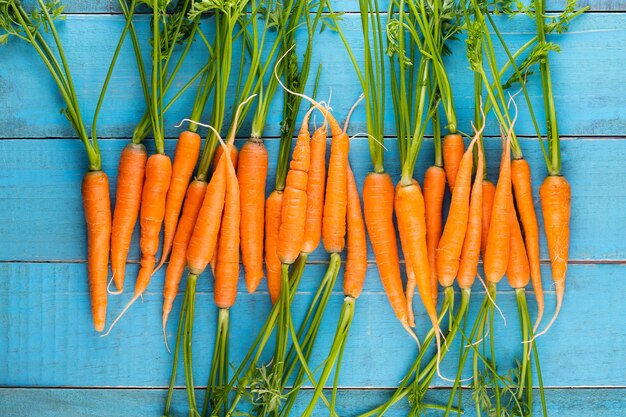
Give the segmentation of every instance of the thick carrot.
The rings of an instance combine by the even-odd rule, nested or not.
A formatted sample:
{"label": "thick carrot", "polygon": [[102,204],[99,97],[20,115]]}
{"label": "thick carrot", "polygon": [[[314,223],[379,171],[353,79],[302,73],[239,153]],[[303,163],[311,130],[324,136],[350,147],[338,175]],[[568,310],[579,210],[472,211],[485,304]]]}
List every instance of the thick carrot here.
{"label": "thick carrot", "polygon": [[207,182],[195,180],[191,182],[187,190],[181,217],[178,223],[172,246],[171,254],[166,271],[164,290],[164,295],[162,323],[164,329],[169,315],[171,311],[174,300],[178,292],[178,288],[187,263],[187,248],[201,207],[206,194],[207,186]]}
{"label": "thick carrot", "polygon": [[537,218],[533,202],[530,167],[525,159],[513,159],[511,166],[511,177],[521,223],[523,227],[526,250],[530,267],[530,273],[538,310],[535,327],[539,324],[544,312],[544,295],[542,286],[540,266],[539,241],[539,230]]}
{"label": "thick carrot", "polygon": [[327,132],[324,126],[317,129],[312,136],[310,147],[310,163],[307,186],[307,205],[305,229],[304,241],[302,247],[302,252],[307,253],[313,252],[318,246],[321,239],[322,219],[324,203],[326,175],[326,158]]}
{"label": "thick carrot", "polygon": [[460,258],[466,233],[468,222],[471,188],[471,181],[473,162],[473,149],[478,137],[477,135],[463,155],[457,170],[456,182],[452,194],[452,198],[449,212],[445,227],[438,246],[436,260],[438,281],[445,288],[452,285],[457,275],[460,263]]}
{"label": "thick carrot", "polygon": [[189,131],[185,131],[180,134],[176,147],[172,169],[172,174],[169,188],[167,194],[164,219],[164,236],[162,253],[160,262],[156,269],[158,269],[163,265],[170,253],[176,230],[184,198],[199,155],[201,143],[201,138],[197,133]]}
{"label": "thick carrot", "polygon": [[277,253],[278,236],[280,227],[282,203],[283,199],[283,192],[274,190],[266,200],[265,209],[265,258],[268,287],[272,302],[276,302],[279,298],[281,287],[281,263]]}
{"label": "thick carrot", "polygon": [[367,229],[374,252],[381,280],[396,315],[404,327],[410,331],[408,310],[400,273],[397,243],[395,230],[393,222],[394,198],[394,187],[390,176],[386,173],[374,173],[367,174],[363,188],[364,215]]}
{"label": "thick carrot", "polygon": [[526,287],[530,280],[530,270],[529,261],[515,207],[512,194],[509,201],[510,233],[509,248],[509,258],[506,273],[507,279],[512,288],[518,289],[522,289]]}
{"label": "thick carrot", "polygon": [[481,179],[484,163],[484,158],[482,146],[477,146],[478,153],[476,173],[477,174],[472,187],[467,228],[463,245],[459,269],[457,275],[457,281],[461,289],[470,289],[478,272],[478,264],[480,255],[482,228],[483,204],[483,182]]}
{"label": "thick carrot", "polygon": [[464,154],[464,144],[462,136],[458,134],[449,134],[444,137],[443,144],[443,148],[444,168],[448,182],[449,187],[452,193],[455,186],[457,174],[461,160]]}
{"label": "thick carrot", "polygon": [[337,253],[342,252],[345,246],[346,221],[347,201],[347,173],[348,155],[350,146],[349,137],[345,132],[341,131],[338,135],[333,132],[328,170],[328,173],[322,223],[322,240],[327,252],[332,253]]}
{"label": "thick carrot", "polygon": [[496,187],[492,182],[486,179],[483,179],[482,184],[483,203],[482,212],[482,219],[481,248],[481,252],[484,258],[491,218],[491,216]]}
{"label": "thick carrot", "polygon": [[501,162],[499,176],[494,196],[491,218],[484,257],[484,269],[486,278],[489,283],[495,283],[499,282],[506,272],[508,266],[510,231],[510,219],[509,217],[511,188],[510,159],[510,138],[507,137],[507,141],[503,141],[503,149]]}
{"label": "thick carrot", "polygon": [[240,229],[241,239],[241,253],[245,272],[247,289],[251,293],[255,291],[264,275],[263,270],[264,217],[265,188],[268,169],[268,153],[261,139],[251,139],[243,145],[239,154],[237,172],[240,187],[241,215]]}
{"label": "thick carrot", "polygon": [[234,303],[236,298],[239,273],[240,216],[240,208],[239,185],[234,167],[232,163],[232,159],[227,159],[226,168],[226,189],[223,213],[219,236],[219,249],[216,260],[215,275],[214,301],[219,308],[230,308]]}
{"label": "thick carrot", "polygon": [[304,119],[290,162],[290,168],[287,174],[281,210],[281,217],[277,245],[277,256],[283,264],[291,264],[296,260],[302,249],[306,222],[308,173],[310,162],[310,136],[308,126],[308,114]]}
{"label": "thick carrot", "polygon": [[347,248],[346,265],[344,275],[344,295],[357,299],[361,292],[367,268],[367,255],[365,227],[357,185],[352,170],[348,164],[347,190],[348,194],[347,211]]}
{"label": "thick carrot", "polygon": [[559,313],[563,302],[569,250],[571,203],[571,188],[565,177],[557,175],[551,175],[546,177],[540,188],[540,193],[545,231],[551,263],[552,276],[555,286],[557,304],[554,316],[546,328],[540,333],[545,333],[552,325]]}
{"label": "thick carrot", "polygon": [[425,173],[423,190],[425,203],[426,231],[427,246],[430,269],[430,280],[433,301],[438,299],[438,282],[436,264],[436,252],[442,232],[442,210],[446,181],[446,175],[444,169],[438,166],[433,165],[427,169]]}
{"label": "thick carrot", "polygon": [[147,153],[144,145],[140,144],[129,143],[121,153],[118,169],[118,182],[116,196],[116,202],[113,217],[111,232],[111,267],[115,284],[118,291],[123,291],[126,262],[131,243],[132,235],[139,213],[147,158]]}
{"label": "thick carrot", "polygon": [[96,331],[100,332],[104,330],[106,318],[107,298],[107,285],[109,250],[111,234],[111,214],[108,176],[102,171],[91,171],[84,175],[82,183],[82,198],[87,226],[88,244],[88,275],[92,309],[93,322]]}

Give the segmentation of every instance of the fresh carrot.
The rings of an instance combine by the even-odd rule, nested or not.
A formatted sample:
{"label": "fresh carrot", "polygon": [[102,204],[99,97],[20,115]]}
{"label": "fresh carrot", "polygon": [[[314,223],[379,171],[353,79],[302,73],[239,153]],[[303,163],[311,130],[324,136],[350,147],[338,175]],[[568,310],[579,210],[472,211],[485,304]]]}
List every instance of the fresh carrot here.
{"label": "fresh carrot", "polygon": [[436,260],[439,283],[445,288],[451,286],[456,278],[460,263],[460,258],[468,224],[471,187],[471,181],[473,162],[473,148],[478,138],[478,134],[472,141],[463,155],[459,164],[456,168],[457,173],[448,216],[444,230],[438,246]]}
{"label": "fresh carrot", "polygon": [[111,236],[111,267],[115,284],[118,291],[123,291],[127,256],[131,243],[132,235],[139,213],[146,164],[148,156],[144,145],[140,144],[129,143],[121,153],[118,169],[118,184],[116,194],[116,202],[113,216]]}
{"label": "fresh carrot", "polygon": [[481,237],[481,252],[484,257],[490,225],[494,198],[496,188],[494,184],[490,180],[484,179],[482,181],[482,192],[483,196],[482,215],[481,226],[482,230]]}
{"label": "fresh carrot", "polygon": [[509,258],[506,273],[507,279],[512,288],[517,289],[522,289],[526,287],[530,280],[530,269],[528,256],[517,215],[512,194],[509,200],[510,235],[509,244]]}
{"label": "fresh carrot", "polygon": [[107,280],[108,272],[109,246],[111,234],[111,215],[109,193],[109,184],[107,176],[103,171],[90,171],[84,175],[82,185],[82,196],[88,235],[88,272],[93,320],[96,331],[103,332],[105,325],[107,301]]}
{"label": "fresh carrot", "polygon": [[438,282],[436,264],[436,252],[442,232],[442,209],[445,191],[446,179],[446,174],[443,168],[434,164],[425,171],[423,191],[425,206],[427,247],[430,269],[430,281],[433,300],[437,301],[438,295]]}
{"label": "fresh carrot", "polygon": [[510,226],[509,210],[511,189],[510,158],[510,138],[508,135],[505,142],[503,139],[503,149],[499,175],[494,197],[492,208],[492,212],[484,257],[484,269],[487,281],[494,284],[500,281],[506,272],[508,265],[509,254]]}
{"label": "fresh carrot", "polygon": [[268,287],[272,301],[275,303],[280,295],[281,285],[281,263],[278,257],[277,252],[278,235],[279,235],[283,197],[283,192],[274,190],[267,199],[265,205],[265,258]]}
{"label": "fresh carrot", "polygon": [[263,245],[265,208],[264,203],[265,188],[268,169],[268,152],[262,141],[252,138],[243,145],[239,154],[237,172],[240,187],[241,213],[240,231],[241,237],[241,254],[245,271],[247,290],[251,293],[255,291],[264,275],[263,268]]}
{"label": "fresh carrot", "polygon": [[457,281],[461,289],[471,289],[473,283],[478,272],[478,264],[480,255],[482,228],[483,204],[483,186],[482,175],[484,163],[484,158],[482,146],[476,146],[478,156],[477,160],[476,175],[472,188],[469,209],[468,222],[460,258],[460,264],[457,276]]}
{"label": "fresh carrot", "polygon": [[[230,155],[233,167],[234,166],[236,170],[238,167],[239,153],[235,145],[231,141],[227,142],[228,151]],[[212,166],[213,168],[217,167],[218,162],[225,151],[222,147],[218,147],[215,152]]]}
{"label": "fresh carrot", "polygon": [[162,253],[160,262],[155,271],[163,265],[170,253],[185,195],[199,155],[201,143],[201,138],[197,133],[189,131],[185,131],[180,134],[176,147],[172,169],[172,174],[169,188],[167,193],[164,220],[164,236]]}
{"label": "fresh carrot", "polygon": [[456,182],[458,169],[465,151],[463,139],[461,135],[457,134],[449,134],[444,137],[443,144],[443,159],[444,169],[448,183],[451,192],[453,192]]}
{"label": "fresh carrot", "polygon": [[530,167],[525,159],[513,159],[511,166],[511,173],[512,183],[518,210],[524,233],[524,238],[528,260],[530,265],[530,274],[537,304],[538,313],[535,321],[536,325],[540,323],[542,317],[544,312],[544,295],[542,286],[540,266],[539,239],[539,230],[538,223],[533,201]]}
{"label": "fresh carrot", "polygon": [[307,254],[313,252],[318,246],[321,239],[322,224],[326,179],[326,157],[327,135],[326,127],[322,126],[315,131],[312,137],[310,145],[310,163],[307,186],[307,206],[304,240],[301,251]]}
{"label": "fresh carrot", "polygon": [[367,268],[367,252],[365,226],[357,186],[352,169],[348,164],[347,187],[348,196],[347,207],[347,248],[346,265],[344,275],[344,295],[357,299],[361,293]]}

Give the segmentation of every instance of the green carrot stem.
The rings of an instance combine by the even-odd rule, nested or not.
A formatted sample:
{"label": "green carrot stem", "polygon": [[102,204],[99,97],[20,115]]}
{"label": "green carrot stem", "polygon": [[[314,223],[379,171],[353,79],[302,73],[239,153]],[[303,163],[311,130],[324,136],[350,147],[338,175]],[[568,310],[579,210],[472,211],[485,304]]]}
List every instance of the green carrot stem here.
{"label": "green carrot stem", "polygon": [[185,318],[183,342],[183,351],[185,378],[189,406],[192,413],[197,413],[197,408],[195,396],[195,388],[193,378],[192,342],[193,334],[196,286],[198,276],[194,274],[188,273],[187,287],[189,291],[187,307]]}
{"label": "green carrot stem", "polygon": [[[206,417],[210,404],[212,404],[216,395],[219,395],[220,397],[227,396],[227,393],[222,391],[225,385],[228,381],[228,351],[229,329],[230,320],[229,309],[220,308],[218,314],[217,332],[214,347],[213,358],[211,364],[210,372],[205,394],[201,416]],[[225,400],[225,405],[228,403]]]}

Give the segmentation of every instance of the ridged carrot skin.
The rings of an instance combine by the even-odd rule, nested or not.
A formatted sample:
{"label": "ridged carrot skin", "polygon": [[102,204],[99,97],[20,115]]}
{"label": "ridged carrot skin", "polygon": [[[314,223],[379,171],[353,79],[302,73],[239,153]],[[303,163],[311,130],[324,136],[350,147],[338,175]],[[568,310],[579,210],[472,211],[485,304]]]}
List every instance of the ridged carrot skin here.
{"label": "ridged carrot skin", "polygon": [[481,227],[482,227],[481,242],[481,252],[484,258],[491,218],[491,215],[493,207],[493,202],[496,188],[494,184],[490,181],[484,178],[482,182],[482,187],[483,203]]}
{"label": "ridged carrot skin", "polygon": [[506,272],[508,265],[510,246],[509,242],[510,238],[510,198],[512,192],[511,183],[510,143],[508,139],[504,145],[500,167],[500,172],[495,192],[491,218],[484,258],[484,269],[487,282],[496,283],[500,281]]}
{"label": "ridged carrot skin", "polygon": [[332,137],[325,198],[322,225],[322,241],[327,252],[332,253],[341,253],[345,247],[346,222],[347,200],[347,171],[348,157],[350,146],[349,138],[347,134],[343,132]]}
{"label": "ridged carrot skin", "polygon": [[164,236],[162,253],[160,262],[156,269],[161,267],[166,260],[170,253],[185,195],[191,179],[199,155],[201,144],[201,138],[197,133],[189,131],[185,131],[181,133],[177,142],[172,169],[172,174],[169,188],[167,193],[164,220]]}
{"label": "ridged carrot skin", "polygon": [[156,263],[156,255],[159,245],[159,236],[165,213],[165,202],[172,172],[172,166],[170,158],[163,154],[154,154],[148,158],[146,166],[146,176],[142,194],[140,214],[140,247],[142,252],[141,267],[135,285],[135,296],[142,294],[148,285]]}
{"label": "ridged carrot skin", "polygon": [[347,248],[346,265],[344,275],[344,295],[354,298],[358,298],[362,290],[367,268],[367,252],[365,227],[357,185],[351,168],[348,165],[347,190],[348,194],[347,211]]}
{"label": "ridged carrot skin", "polygon": [[187,190],[183,206],[182,212],[173,241],[170,259],[166,270],[164,290],[163,315],[163,325],[165,325],[168,316],[171,311],[187,262],[187,248],[201,207],[205,196],[208,184],[206,182],[196,180],[191,182]]}
{"label": "ridged carrot skin", "polygon": [[265,259],[268,287],[272,302],[276,302],[279,297],[281,289],[281,263],[277,253],[277,248],[278,236],[280,227],[283,192],[274,190],[266,200],[265,211]]}
{"label": "ridged carrot skin", "polygon": [[302,248],[302,252],[307,253],[313,252],[319,245],[321,238],[326,179],[326,160],[327,132],[324,127],[320,127],[314,133],[311,140],[310,149],[310,163],[307,186],[307,205],[304,242]]}
{"label": "ridged carrot skin", "polygon": [[111,267],[115,284],[118,291],[123,290],[127,257],[131,244],[133,231],[139,215],[146,163],[148,158],[145,145],[130,143],[122,150],[118,168],[118,182],[116,196],[116,202],[114,210],[111,232]]}
{"label": "ridged carrot skin", "polygon": [[394,186],[388,173],[371,173],[366,176],[363,188],[364,215],[368,234],[373,248],[380,277],[395,314],[406,328],[409,324],[409,316],[400,273],[398,252],[396,234],[393,222],[394,198]]}
{"label": "ridged carrot skin", "polygon": [[423,191],[425,204],[426,226],[426,233],[427,245],[430,269],[430,280],[433,301],[438,299],[438,282],[436,264],[436,252],[442,232],[442,209],[445,192],[446,176],[444,169],[437,166],[430,166],[425,173]]}
{"label": "ridged carrot skin", "polygon": [[538,309],[538,316],[536,322],[540,321],[544,311],[544,297],[541,278],[539,244],[539,227],[533,201],[531,176],[529,164],[525,159],[513,159],[511,167],[511,173],[513,188],[520,218],[523,227],[526,250],[530,267],[530,273]]}
{"label": "ridged carrot skin", "polygon": [[512,196],[511,194],[509,206],[510,208],[510,240],[509,259],[506,273],[507,279],[512,288],[518,289],[525,288],[528,284],[530,280],[530,268],[526,250]]}
{"label": "ridged carrot skin", "polygon": [[463,139],[461,135],[457,134],[449,134],[444,137],[443,144],[443,150],[444,168],[451,193],[455,186],[456,178],[461,160],[465,151]]}
{"label": "ridged carrot skin", "polygon": [[215,252],[224,206],[224,201],[226,190],[226,160],[222,161],[221,159],[208,185],[197,219],[194,226],[192,235],[187,248],[187,265],[190,273],[196,275],[200,275],[212,259]]}
{"label": "ridged carrot skin", "polygon": [[219,238],[219,250],[217,254],[215,273],[214,300],[218,308],[229,308],[233,306],[235,302],[237,293],[237,285],[239,274],[240,217],[240,210],[239,185],[234,167],[232,163],[226,163],[226,189],[223,213],[220,229]]}
{"label": "ridged carrot skin", "polygon": [[94,327],[96,331],[100,332],[104,330],[106,318],[108,267],[111,232],[111,214],[108,176],[102,171],[93,171],[85,173],[82,183],[82,197],[87,228],[88,253],[87,262],[88,276]]}
{"label": "ridged carrot skin", "polygon": [[237,172],[240,189],[241,211],[240,231],[241,235],[241,254],[245,272],[247,291],[252,293],[256,290],[263,276],[264,215],[265,209],[265,191],[268,168],[268,151],[261,140],[250,139],[243,145],[239,154]]}

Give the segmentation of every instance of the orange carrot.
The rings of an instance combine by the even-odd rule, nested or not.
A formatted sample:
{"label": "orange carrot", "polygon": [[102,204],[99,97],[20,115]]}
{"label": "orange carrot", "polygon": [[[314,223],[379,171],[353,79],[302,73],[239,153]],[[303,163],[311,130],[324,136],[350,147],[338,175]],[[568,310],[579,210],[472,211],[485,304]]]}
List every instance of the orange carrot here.
{"label": "orange carrot", "polygon": [[481,245],[481,252],[484,258],[491,218],[491,216],[496,187],[492,182],[486,179],[483,179],[482,184],[483,203],[482,212],[482,222]]}
{"label": "orange carrot", "polygon": [[507,140],[503,142],[503,149],[499,176],[494,196],[491,218],[484,257],[484,270],[487,281],[491,283],[498,283],[507,271],[510,248],[509,242],[510,238],[510,223],[509,210],[511,189],[510,158],[510,138],[507,136]]}
{"label": "orange carrot", "polygon": [[526,287],[530,280],[530,270],[529,261],[524,243],[513,200],[512,193],[509,202],[510,231],[509,250],[509,258],[506,273],[507,279],[512,288],[521,289]]}
{"label": "orange carrot", "polygon": [[524,238],[528,259],[530,266],[530,273],[534,292],[537,303],[538,312],[535,327],[540,323],[544,310],[544,295],[542,286],[540,266],[539,241],[539,230],[537,218],[533,202],[530,168],[526,160],[522,159],[516,159],[512,161],[511,170],[512,183],[518,210],[524,233]]}
{"label": "orange carrot", "polygon": [[478,264],[480,256],[482,226],[483,204],[483,183],[481,176],[483,171],[484,161],[482,146],[477,146],[478,154],[476,173],[477,173],[472,189],[470,203],[468,219],[468,223],[462,250],[459,270],[457,274],[457,281],[461,289],[471,288],[478,271]]}
{"label": "orange carrot", "polygon": [[[227,143],[228,149],[231,159],[233,165],[237,170],[238,165],[238,161],[239,155],[238,151],[232,140]],[[224,150],[220,145],[215,151],[215,153],[212,166],[214,170],[217,166],[220,159],[223,154]]]}
{"label": "orange carrot", "polygon": [[172,246],[171,255],[166,271],[164,290],[164,296],[162,322],[163,328],[165,328],[168,316],[171,311],[174,300],[177,294],[179,285],[187,263],[187,248],[207,190],[207,182],[195,180],[191,182],[187,190],[181,217],[178,223]]}
{"label": "orange carrot", "polygon": [[265,258],[268,286],[272,302],[276,302],[279,298],[281,287],[281,263],[277,253],[278,236],[280,227],[282,203],[283,199],[283,192],[274,190],[266,200],[265,211]]}
{"label": "orange carrot", "polygon": [[390,176],[386,173],[374,173],[367,174],[364,184],[363,191],[364,215],[368,234],[374,251],[377,265],[383,285],[396,315],[403,326],[410,332],[408,309],[402,285],[399,264],[398,250],[395,229],[393,223],[394,197],[394,187]]}
{"label": "orange carrot", "polygon": [[448,216],[445,227],[438,246],[436,260],[438,281],[445,288],[452,285],[457,275],[460,263],[460,258],[466,233],[468,222],[471,187],[471,181],[473,162],[473,149],[478,137],[477,135],[463,155],[459,165],[456,177],[456,182],[452,194],[452,198]]}
{"label": "orange carrot", "polygon": [[170,253],[184,198],[199,155],[201,143],[201,138],[197,133],[189,131],[185,131],[180,134],[176,147],[172,169],[172,174],[169,188],[167,194],[164,219],[164,236],[162,254],[157,270],[163,265]]}
{"label": "orange carrot", "polygon": [[147,157],[147,153],[144,145],[140,144],[129,143],[121,153],[118,169],[118,182],[116,196],[116,202],[113,217],[111,232],[111,267],[115,284],[118,291],[123,291],[126,262],[131,243],[132,235],[139,213]]}
{"label": "orange carrot", "polygon": [[443,148],[444,168],[448,182],[449,187],[452,193],[455,186],[456,178],[460,163],[464,153],[464,144],[462,136],[458,134],[449,134],[444,137],[443,144]]}
{"label": "orange carrot", "polygon": [[325,191],[326,173],[326,156],[327,134],[326,128],[323,126],[316,130],[312,137],[310,147],[310,165],[307,186],[307,205],[304,241],[302,247],[302,252],[307,253],[313,252],[318,246],[321,239],[322,221]]}
{"label": "orange carrot", "polygon": [[247,289],[251,293],[255,291],[263,276],[263,249],[264,227],[264,200],[266,181],[268,169],[268,154],[262,140],[252,138],[243,145],[239,154],[237,173],[240,188],[241,212],[240,232],[241,236],[241,253],[245,272]]}
{"label": "orange carrot", "polygon": [[108,177],[103,171],[91,171],[84,175],[82,183],[82,198],[87,226],[88,252],[88,275],[92,309],[93,322],[96,331],[100,332],[104,330],[106,318],[107,298],[107,285],[109,250],[111,234],[111,214]]}
{"label": "orange carrot", "polygon": [[344,275],[344,295],[357,299],[361,292],[367,269],[367,255],[365,227],[361,207],[359,195],[354,175],[348,164],[347,189],[348,194],[347,209],[347,248],[346,265]]}
{"label": "orange carrot", "polygon": [[433,301],[438,299],[438,282],[436,264],[436,252],[442,232],[442,210],[446,181],[446,175],[444,169],[438,166],[433,165],[427,169],[425,173],[423,190],[424,194],[426,223],[426,230],[427,246],[430,269],[430,280]]}

